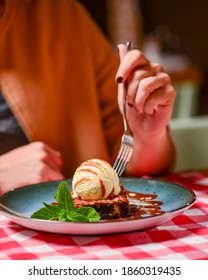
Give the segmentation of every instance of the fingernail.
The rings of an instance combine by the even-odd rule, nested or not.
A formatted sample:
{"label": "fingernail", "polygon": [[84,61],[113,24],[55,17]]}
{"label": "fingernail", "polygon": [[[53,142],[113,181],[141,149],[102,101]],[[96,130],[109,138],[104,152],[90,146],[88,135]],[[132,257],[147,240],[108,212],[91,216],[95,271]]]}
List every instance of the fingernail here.
{"label": "fingernail", "polygon": [[133,107],[133,104],[128,102],[127,104],[129,107]]}
{"label": "fingernail", "polygon": [[118,83],[122,83],[123,81],[123,77],[122,76],[118,76],[116,79],[117,84]]}

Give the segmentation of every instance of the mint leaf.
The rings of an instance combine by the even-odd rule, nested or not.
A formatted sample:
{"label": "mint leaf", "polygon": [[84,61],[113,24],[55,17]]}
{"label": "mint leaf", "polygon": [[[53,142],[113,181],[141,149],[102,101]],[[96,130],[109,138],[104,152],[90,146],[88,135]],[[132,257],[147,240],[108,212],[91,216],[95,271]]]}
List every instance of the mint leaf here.
{"label": "mint leaf", "polygon": [[74,211],[77,213],[82,216],[86,217],[89,222],[96,222],[100,220],[100,216],[96,210],[92,207],[91,207],[86,206],[78,208]]}
{"label": "mint leaf", "polygon": [[58,186],[56,193],[56,199],[59,207],[68,211],[70,211],[74,209],[74,205],[72,197],[66,182],[61,182]]}
{"label": "mint leaf", "polygon": [[63,222],[68,221],[67,216],[68,211],[64,210],[66,209],[61,209],[61,211],[59,213],[58,220]]}
{"label": "mint leaf", "polygon": [[83,215],[78,213],[79,212],[73,211],[68,211],[66,216],[68,221],[75,222],[87,222],[89,221],[88,218]]}
{"label": "mint leaf", "polygon": [[57,204],[48,204],[44,202],[43,203],[45,207],[42,208],[35,212],[31,215],[31,218],[49,220],[56,220],[64,222],[66,221],[77,222],[96,222],[100,220],[100,216],[93,207],[83,206],[79,208],[75,208],[74,205],[72,197],[66,182],[61,182],[58,186],[57,188],[56,195]]}
{"label": "mint leaf", "polygon": [[43,203],[43,204],[45,207],[46,208],[50,211],[52,211],[50,212],[57,216],[58,214],[59,216],[59,212],[60,212],[62,208],[59,207],[59,206],[52,204],[48,204],[44,202]]}
{"label": "mint leaf", "polygon": [[96,211],[94,208],[86,206],[82,206],[84,207],[77,208],[73,211],[68,211],[66,215],[66,216],[69,221],[76,222],[96,222],[100,220],[100,216]]}
{"label": "mint leaf", "polygon": [[66,210],[61,208],[58,206],[54,205],[50,205],[43,202],[43,203],[45,206],[32,214],[31,218],[40,219],[48,220],[52,220],[67,221],[66,215],[67,211]]}
{"label": "mint leaf", "polygon": [[[45,208],[42,208],[32,214],[31,218],[39,219],[54,220],[58,219],[59,214],[57,213],[58,211],[57,212],[52,210],[47,207],[43,207]],[[55,209],[55,206],[54,207]]]}

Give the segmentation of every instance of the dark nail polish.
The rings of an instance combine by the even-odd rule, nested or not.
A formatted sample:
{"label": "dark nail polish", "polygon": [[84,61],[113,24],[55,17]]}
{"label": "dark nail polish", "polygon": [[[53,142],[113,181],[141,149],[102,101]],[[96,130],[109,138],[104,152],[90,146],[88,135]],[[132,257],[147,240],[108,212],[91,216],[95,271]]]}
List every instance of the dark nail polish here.
{"label": "dark nail polish", "polygon": [[129,107],[133,107],[133,104],[128,102],[127,104]]}
{"label": "dark nail polish", "polygon": [[118,76],[116,79],[117,84],[118,83],[122,83],[123,81],[123,77],[122,76]]}

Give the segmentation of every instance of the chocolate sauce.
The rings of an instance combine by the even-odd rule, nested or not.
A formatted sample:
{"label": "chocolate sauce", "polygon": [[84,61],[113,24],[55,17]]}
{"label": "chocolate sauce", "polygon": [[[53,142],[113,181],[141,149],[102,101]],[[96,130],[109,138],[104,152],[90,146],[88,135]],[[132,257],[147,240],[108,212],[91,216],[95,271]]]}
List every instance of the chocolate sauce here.
{"label": "chocolate sauce", "polygon": [[138,219],[143,217],[160,215],[165,213],[165,211],[161,210],[161,205],[164,203],[155,199],[157,199],[157,195],[155,194],[147,194],[129,191],[126,190],[125,192],[129,201],[129,212],[127,216],[125,217],[121,217],[117,219],[113,220],[103,220],[106,222],[122,220],[125,220]]}
{"label": "chocolate sauce", "polygon": [[127,196],[129,200],[130,211],[129,212],[128,217],[124,218],[124,219],[128,219],[143,218],[141,217],[145,215],[150,216],[160,215],[164,213],[166,212],[160,209],[162,208],[160,207],[163,203],[160,201],[156,200],[157,196],[156,194],[148,194],[140,193],[136,192],[126,191]]}

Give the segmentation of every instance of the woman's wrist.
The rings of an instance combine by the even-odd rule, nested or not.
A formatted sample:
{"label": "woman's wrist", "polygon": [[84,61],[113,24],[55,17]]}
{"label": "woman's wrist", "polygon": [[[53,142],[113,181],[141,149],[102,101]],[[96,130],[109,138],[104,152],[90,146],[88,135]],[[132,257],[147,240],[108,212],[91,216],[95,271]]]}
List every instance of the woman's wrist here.
{"label": "woman's wrist", "polygon": [[165,172],[170,169],[173,165],[175,161],[175,153],[174,144],[171,138],[168,127],[166,127],[161,133],[154,137],[147,137],[144,139],[135,139],[135,143],[134,150],[132,157],[127,167],[127,172],[131,174],[138,175],[142,175],[146,174],[153,175],[157,175]]}

